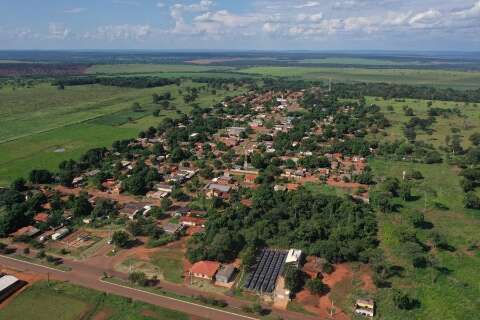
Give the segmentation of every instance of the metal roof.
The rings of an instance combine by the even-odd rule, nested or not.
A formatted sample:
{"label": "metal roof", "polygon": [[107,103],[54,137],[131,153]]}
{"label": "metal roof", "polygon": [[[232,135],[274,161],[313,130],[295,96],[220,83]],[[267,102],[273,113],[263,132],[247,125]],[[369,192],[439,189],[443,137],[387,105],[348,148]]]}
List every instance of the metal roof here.
{"label": "metal roof", "polygon": [[0,292],[1,292],[6,289],[13,285],[19,281],[20,280],[15,277],[10,275],[6,275],[0,278]]}

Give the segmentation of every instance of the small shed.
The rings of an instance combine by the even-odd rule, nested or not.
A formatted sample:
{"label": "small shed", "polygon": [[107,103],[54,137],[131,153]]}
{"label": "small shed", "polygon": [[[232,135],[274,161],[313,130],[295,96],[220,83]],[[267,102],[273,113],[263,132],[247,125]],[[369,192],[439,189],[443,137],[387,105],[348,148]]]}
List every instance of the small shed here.
{"label": "small shed", "polygon": [[222,265],[220,269],[218,271],[215,276],[216,281],[223,283],[227,283],[231,282],[236,271],[236,268],[232,265]]}
{"label": "small shed", "polygon": [[52,240],[58,240],[66,236],[70,231],[67,227],[65,227],[58,230],[51,236]]}
{"label": "small shed", "polygon": [[180,224],[168,223],[167,224],[163,226],[164,231],[169,234],[173,234],[174,235],[179,233],[183,228],[184,227]]}

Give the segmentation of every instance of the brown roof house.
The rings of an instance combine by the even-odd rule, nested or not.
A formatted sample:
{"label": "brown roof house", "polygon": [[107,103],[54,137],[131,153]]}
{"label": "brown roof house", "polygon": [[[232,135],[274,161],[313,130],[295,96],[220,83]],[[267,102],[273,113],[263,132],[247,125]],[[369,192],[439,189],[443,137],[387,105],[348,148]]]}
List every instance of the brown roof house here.
{"label": "brown roof house", "polygon": [[220,263],[213,261],[199,261],[192,265],[192,266],[189,271],[189,275],[198,278],[210,280],[213,280],[216,274],[220,267]]}

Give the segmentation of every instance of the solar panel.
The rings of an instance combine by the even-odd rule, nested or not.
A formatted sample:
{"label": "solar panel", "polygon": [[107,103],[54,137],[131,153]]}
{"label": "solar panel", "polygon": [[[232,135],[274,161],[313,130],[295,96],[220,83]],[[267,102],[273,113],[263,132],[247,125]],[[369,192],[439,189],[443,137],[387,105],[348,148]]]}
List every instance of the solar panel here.
{"label": "solar panel", "polygon": [[257,263],[251,268],[251,272],[247,275],[244,287],[251,290],[269,293],[273,292],[278,277],[283,267],[287,254],[285,251],[281,250],[263,249],[257,258]]}

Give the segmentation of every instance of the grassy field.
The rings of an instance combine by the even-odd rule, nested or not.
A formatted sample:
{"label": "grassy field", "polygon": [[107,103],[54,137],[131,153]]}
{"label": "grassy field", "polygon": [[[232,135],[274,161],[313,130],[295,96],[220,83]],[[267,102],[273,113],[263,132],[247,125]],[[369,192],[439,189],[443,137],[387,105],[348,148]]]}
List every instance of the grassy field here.
{"label": "grassy field", "polygon": [[87,69],[87,73],[92,74],[107,74],[111,75],[118,74],[134,74],[159,73],[186,72],[195,72],[218,71],[227,70],[231,69],[230,67],[220,66],[186,65],[180,64],[176,65],[162,64],[115,64],[113,65],[95,65]]}
{"label": "grassy field", "polygon": [[[147,89],[130,89],[101,86],[84,86],[68,87],[62,91],[45,84],[29,88],[16,89],[4,88],[0,90],[0,94],[6,93],[9,98],[0,103],[2,115],[0,130],[0,158],[0,185],[6,185],[19,176],[24,176],[34,168],[56,169],[60,161],[77,158],[87,150],[95,147],[110,146],[113,141],[135,137],[139,131],[158,124],[164,116],[177,117],[177,111],[190,112],[191,106],[184,103],[179,90],[202,85],[184,81],[181,86],[169,86]],[[217,90],[215,96],[209,91],[202,91],[195,102],[203,106],[209,106],[222,100],[225,96],[238,94],[242,89],[238,91]],[[171,105],[177,110],[162,110],[159,117],[153,117],[152,112],[160,106],[152,104],[152,93],[161,94],[168,91],[172,93]],[[131,107],[134,101],[142,105],[142,111],[134,112]]]}
{"label": "grassy field", "polygon": [[33,319],[40,320],[49,320],[53,319],[62,320],[77,320],[98,319],[121,320],[143,320],[147,319],[164,320],[186,320],[191,318],[187,315],[178,311],[169,310],[136,301],[131,301],[125,298],[108,294],[65,283],[51,282],[49,286],[47,282],[38,282],[27,289],[14,299],[10,304],[0,311],[0,319],[17,320]]}
{"label": "grassy field", "polygon": [[348,82],[352,81],[371,82],[384,82],[400,84],[423,85],[445,88],[449,87],[459,89],[478,89],[480,86],[480,72],[447,71],[441,70],[400,69],[378,69],[356,68],[304,67],[253,67],[239,70],[242,72],[267,76],[288,77],[294,77],[312,80],[327,80],[331,79],[337,82]]}
{"label": "grassy field", "polygon": [[183,276],[183,266],[182,262],[183,254],[180,250],[170,249],[163,249],[152,257],[151,261],[154,265],[160,269],[162,273],[165,280],[175,283],[182,283],[183,281],[182,274]]}
{"label": "grassy field", "polygon": [[[461,111],[463,118],[452,114],[448,117],[436,116],[437,121],[431,126],[434,131],[431,135],[417,129],[417,140],[430,143],[437,147],[440,146],[445,146],[445,139],[447,135],[452,136],[455,130],[462,138],[463,146],[467,148],[471,144],[468,138],[471,134],[480,130],[480,104],[471,104],[458,102],[444,101],[433,101],[432,108],[448,108],[452,109],[457,108]],[[387,139],[391,141],[404,138],[403,130],[404,124],[408,122],[411,117],[405,115],[403,108],[405,106],[412,108],[416,117],[422,118],[428,118],[428,100],[402,99],[405,101],[387,100],[381,98],[367,97],[367,104],[375,104],[381,107],[383,112],[393,125],[385,130],[388,134]],[[378,136],[375,138],[385,139]],[[389,107],[394,108],[389,111]]]}
{"label": "grassy field", "polygon": [[[461,189],[457,170],[445,164],[430,165],[378,160],[368,162],[377,176],[392,176],[400,179],[404,170],[412,169],[419,170],[425,178],[414,187],[413,193],[419,200],[409,202],[399,201],[402,206],[399,213],[387,214],[379,214],[379,237],[388,261],[404,268],[403,276],[393,278],[392,287],[404,289],[420,301],[421,306],[411,311],[401,311],[393,306],[388,290],[380,289],[376,297],[378,301],[378,316],[382,319],[478,319],[480,288],[480,275],[477,270],[480,263],[480,251],[468,251],[468,246],[479,242],[480,220],[477,213],[462,208],[463,193]],[[429,254],[436,259],[445,272],[437,274],[434,269],[428,267],[424,269],[413,268],[400,240],[399,231],[406,227],[405,213],[414,210],[423,210],[426,202],[426,207],[425,218],[433,225],[433,229],[417,229],[417,236],[420,241],[429,245],[429,233],[435,231],[443,235],[454,249],[450,251],[432,249]],[[447,206],[446,210],[437,209],[436,202]],[[429,188],[435,190],[426,193]]]}

